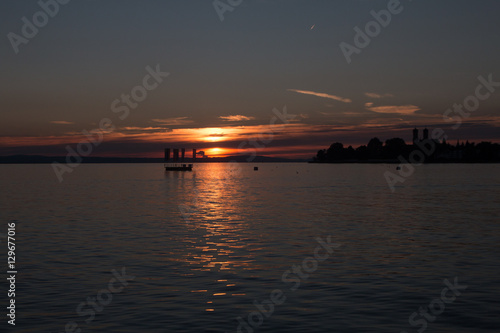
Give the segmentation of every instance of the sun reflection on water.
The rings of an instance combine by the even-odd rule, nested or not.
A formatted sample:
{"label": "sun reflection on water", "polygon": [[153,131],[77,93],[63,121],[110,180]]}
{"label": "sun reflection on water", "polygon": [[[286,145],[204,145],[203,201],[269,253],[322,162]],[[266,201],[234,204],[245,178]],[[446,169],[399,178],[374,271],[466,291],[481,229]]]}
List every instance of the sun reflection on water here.
{"label": "sun reflection on water", "polygon": [[255,258],[252,252],[248,250],[249,242],[249,233],[248,226],[243,223],[242,217],[247,214],[245,204],[246,197],[239,187],[239,180],[235,176],[235,170],[230,164],[214,163],[203,164],[202,173],[195,166],[195,170],[189,179],[183,179],[183,186],[176,189],[180,191],[185,191],[185,205],[189,207],[189,221],[185,221],[186,233],[184,243],[186,247],[183,256],[176,260],[189,265],[195,274],[213,274],[213,283],[207,288],[201,288],[190,292],[195,293],[203,293],[207,306],[205,311],[209,312],[216,311],[218,303],[229,297],[242,297],[246,294],[241,291],[236,279],[232,279],[231,276],[241,276],[242,272],[255,269]]}

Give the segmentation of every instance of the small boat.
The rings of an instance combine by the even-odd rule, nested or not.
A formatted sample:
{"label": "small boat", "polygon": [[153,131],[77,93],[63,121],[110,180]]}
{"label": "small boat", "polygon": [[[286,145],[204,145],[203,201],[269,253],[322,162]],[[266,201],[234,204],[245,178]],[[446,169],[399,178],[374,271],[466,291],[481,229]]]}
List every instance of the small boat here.
{"label": "small boat", "polygon": [[192,171],[193,165],[194,164],[181,164],[173,163],[169,163],[164,165],[166,171]]}

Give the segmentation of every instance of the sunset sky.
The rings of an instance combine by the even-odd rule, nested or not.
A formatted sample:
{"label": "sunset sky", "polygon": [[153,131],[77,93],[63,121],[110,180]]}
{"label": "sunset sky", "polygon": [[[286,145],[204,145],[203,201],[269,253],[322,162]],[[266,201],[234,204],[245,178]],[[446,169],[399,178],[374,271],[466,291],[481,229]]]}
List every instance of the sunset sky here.
{"label": "sunset sky", "polygon": [[[339,46],[343,42],[354,45],[355,26],[362,28],[374,18],[370,12],[388,9],[389,0],[244,0],[220,18],[211,0],[141,0],[73,0],[63,6],[26,42],[13,47],[9,32],[22,36],[23,16],[33,23],[33,15],[41,10],[38,1],[8,1],[0,2],[1,48],[0,155],[29,154],[65,156],[67,144],[73,146],[86,138],[81,132],[97,130],[102,119],[108,118],[114,127],[102,133],[104,142],[93,149],[92,156],[123,156],[160,157],[164,147],[198,148],[212,156],[235,154],[258,143],[259,155],[308,158],[337,141],[356,147],[376,136],[383,140],[398,136],[410,142],[413,127],[444,128],[449,140],[500,141],[500,86],[455,130],[443,118],[444,112],[476,92],[479,75],[500,83],[500,3],[496,0],[469,1],[459,0],[401,0],[400,13],[392,15],[391,22],[348,62]],[[146,82],[150,89],[140,102],[128,104],[120,99],[145,82],[144,78],[157,68],[166,74],[157,81],[151,77]],[[276,115],[285,109],[290,116],[286,124]]]}

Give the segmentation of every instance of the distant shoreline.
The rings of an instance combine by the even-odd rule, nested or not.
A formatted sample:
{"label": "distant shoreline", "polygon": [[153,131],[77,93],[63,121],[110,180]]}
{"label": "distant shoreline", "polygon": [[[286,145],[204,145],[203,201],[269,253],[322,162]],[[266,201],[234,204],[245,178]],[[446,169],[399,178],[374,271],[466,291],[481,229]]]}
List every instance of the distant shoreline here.
{"label": "distant shoreline", "polygon": [[[227,162],[250,163],[304,163],[309,160],[303,159],[290,159],[261,156],[254,156],[243,155],[241,156],[217,157],[211,158],[196,158],[198,159],[185,158],[184,161],[174,162],[177,163],[216,163]],[[66,156],[52,156],[30,155],[12,155],[10,156],[0,156],[0,164],[50,164],[55,162],[60,163],[67,163]],[[165,163],[164,158],[137,158],[115,157],[83,157],[81,163],[84,164],[98,164],[111,163],[115,164],[126,163]]]}
{"label": "distant shoreline", "polygon": [[[404,164],[397,160],[346,160],[342,161],[330,161],[326,162],[320,161],[308,161],[308,163],[315,164]],[[458,161],[454,160],[439,160],[435,161],[426,161],[422,164],[495,164],[500,163],[500,161],[484,161],[476,160],[468,161],[462,160]]]}
{"label": "distant shoreline", "polygon": [[[227,163],[231,162],[244,163],[300,163],[323,164],[401,164],[400,160],[390,159],[349,160],[323,161],[314,161],[302,159],[290,159],[261,156],[257,156],[250,160],[248,156],[230,156],[232,157],[210,158],[200,158],[193,161],[190,157],[181,162],[175,163]],[[13,155],[11,156],[0,156],[0,164],[50,164],[54,162],[61,163],[66,163],[66,157],[54,156],[56,157],[32,155]],[[131,158],[109,157],[87,157],[82,159],[82,164],[118,164],[165,163],[164,158]],[[427,161],[423,164],[495,164],[500,163],[500,161],[488,161],[474,160],[470,161],[442,160]]]}

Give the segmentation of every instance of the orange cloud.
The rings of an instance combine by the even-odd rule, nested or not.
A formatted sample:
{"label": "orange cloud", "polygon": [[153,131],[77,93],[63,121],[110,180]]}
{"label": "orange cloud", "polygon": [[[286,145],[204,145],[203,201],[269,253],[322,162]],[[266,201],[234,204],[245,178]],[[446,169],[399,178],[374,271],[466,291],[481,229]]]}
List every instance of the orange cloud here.
{"label": "orange cloud", "polygon": [[395,97],[391,94],[384,94],[370,93],[366,92],[368,93],[365,93],[365,96],[372,98],[378,98],[376,99],[380,98],[389,97]]}
{"label": "orange cloud", "polygon": [[238,121],[247,121],[255,119],[254,117],[249,117],[242,115],[230,115],[228,116],[220,116],[219,118],[225,121],[237,122]]}
{"label": "orange cloud", "polygon": [[306,94],[324,98],[327,98],[339,101],[346,103],[350,103],[352,102],[350,99],[344,98],[337,96],[324,93],[320,93],[311,91],[300,90],[292,89],[288,89],[288,91],[291,91],[303,94]]}
{"label": "orange cloud", "polygon": [[386,106],[368,107],[367,109],[374,112],[379,113],[389,114],[393,113],[400,114],[409,115],[414,114],[414,112],[419,110],[421,109],[417,106],[413,105],[405,105],[401,106]]}
{"label": "orange cloud", "polygon": [[65,125],[70,125],[75,124],[74,122],[64,121],[51,121],[50,123],[54,124]]}

